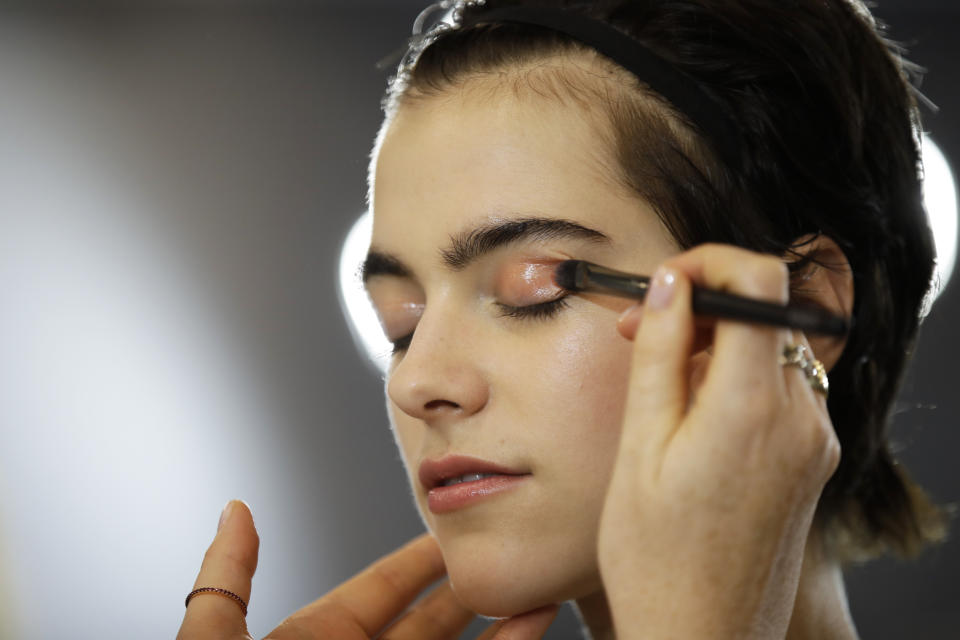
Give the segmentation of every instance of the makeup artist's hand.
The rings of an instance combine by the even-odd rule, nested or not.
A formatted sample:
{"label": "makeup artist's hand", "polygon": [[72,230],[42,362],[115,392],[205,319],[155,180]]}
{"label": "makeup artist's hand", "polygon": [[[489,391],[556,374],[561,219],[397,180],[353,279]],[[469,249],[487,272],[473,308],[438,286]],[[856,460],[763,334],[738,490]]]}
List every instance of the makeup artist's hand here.
{"label": "makeup artist's hand", "polygon": [[[475,615],[457,601],[446,581],[415,604],[411,605],[422,592],[446,573],[439,547],[431,536],[424,534],[376,562],[326,595],[291,615],[267,636],[267,640],[368,640],[375,637],[396,640],[455,640]],[[194,587],[215,586],[234,592],[249,603],[252,580],[257,564],[259,540],[250,511],[242,501],[231,501],[222,516],[217,534],[207,552]],[[239,605],[226,597],[207,594],[195,596],[190,602],[176,640],[252,640]],[[540,640],[558,611],[554,605],[494,623],[476,640]]]}
{"label": "makeup artist's hand", "polygon": [[635,343],[621,442],[600,524],[598,548],[601,572],[619,640],[668,638],[755,639],[784,638],[793,608],[805,546],[819,496],[839,461],[839,445],[822,395],[812,390],[801,369],[777,362],[787,342],[807,343],[800,333],[732,321],[717,321],[711,334],[693,320],[690,299],[692,284],[780,303],[788,302],[788,271],[780,260],[728,246],[704,245],[669,259],[657,273],[644,306],[632,308],[621,317],[618,329]]}

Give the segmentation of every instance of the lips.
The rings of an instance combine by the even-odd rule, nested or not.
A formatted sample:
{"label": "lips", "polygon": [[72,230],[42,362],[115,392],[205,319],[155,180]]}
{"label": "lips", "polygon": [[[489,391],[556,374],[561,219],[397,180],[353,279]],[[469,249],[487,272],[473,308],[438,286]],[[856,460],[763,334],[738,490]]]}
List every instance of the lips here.
{"label": "lips", "polygon": [[435,460],[426,459],[419,467],[419,479],[425,490],[429,491],[443,484],[446,480],[463,476],[467,474],[493,474],[507,476],[514,476],[529,475],[528,471],[521,469],[511,468],[488,461],[467,456],[452,455]]}

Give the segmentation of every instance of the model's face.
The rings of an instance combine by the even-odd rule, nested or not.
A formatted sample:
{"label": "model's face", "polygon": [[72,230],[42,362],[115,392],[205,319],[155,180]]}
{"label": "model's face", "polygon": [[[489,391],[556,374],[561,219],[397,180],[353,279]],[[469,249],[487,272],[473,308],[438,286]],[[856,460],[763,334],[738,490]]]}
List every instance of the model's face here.
{"label": "model's face", "polygon": [[[374,222],[372,252],[390,258],[371,262],[367,286],[389,339],[400,342],[387,379],[388,409],[419,511],[441,545],[454,589],[465,604],[483,615],[506,616],[546,604],[585,596],[601,588],[596,557],[596,532],[619,437],[632,344],[617,332],[618,315],[631,304],[615,297],[576,294],[550,305],[564,294],[550,278],[553,265],[570,257],[647,275],[663,260],[678,251],[648,205],[616,188],[603,164],[607,153],[581,112],[545,99],[464,91],[403,108],[389,128],[377,159],[373,194]],[[431,500],[418,475],[423,462],[453,455],[472,456],[528,475],[480,498]],[[492,484],[480,482],[476,491],[461,485],[460,494],[484,493]],[[495,234],[470,233],[498,228]]]}

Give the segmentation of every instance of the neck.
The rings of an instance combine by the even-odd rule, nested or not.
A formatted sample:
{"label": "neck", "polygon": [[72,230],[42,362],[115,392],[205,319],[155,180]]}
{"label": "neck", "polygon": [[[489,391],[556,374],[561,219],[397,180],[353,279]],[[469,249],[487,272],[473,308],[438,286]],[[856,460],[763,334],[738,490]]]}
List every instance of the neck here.
{"label": "neck", "polygon": [[574,609],[580,620],[583,630],[583,638],[590,640],[615,640],[612,618],[604,591],[600,590],[582,598],[577,599]]}
{"label": "neck", "polygon": [[858,636],[849,610],[841,568],[837,562],[830,559],[824,551],[822,539],[815,527],[808,536],[797,594],[786,640],[811,640],[819,637],[828,640],[857,640]]}
{"label": "neck", "polygon": [[[857,640],[858,636],[849,609],[840,565],[832,560],[823,552],[821,538],[812,531],[806,544],[802,569],[791,619],[785,640]],[[615,640],[612,619],[604,592],[601,590],[576,600],[576,609],[584,629],[584,637],[594,640]]]}

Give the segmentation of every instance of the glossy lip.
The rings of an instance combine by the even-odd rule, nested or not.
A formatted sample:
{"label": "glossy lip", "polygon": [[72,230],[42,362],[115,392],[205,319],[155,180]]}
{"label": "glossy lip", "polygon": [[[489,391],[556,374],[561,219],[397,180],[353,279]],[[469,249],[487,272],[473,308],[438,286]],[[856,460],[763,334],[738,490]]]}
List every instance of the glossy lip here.
{"label": "glossy lip", "polygon": [[511,468],[488,461],[468,456],[450,455],[436,460],[426,459],[420,464],[418,476],[421,483],[427,492],[441,485],[444,480],[470,473],[494,473],[499,475],[512,476],[529,475],[528,471]]}
{"label": "glossy lip", "polygon": [[427,506],[432,513],[439,515],[459,510],[517,487],[530,478],[531,474],[522,475],[498,475],[485,477],[478,480],[465,482],[450,486],[437,486],[429,491],[427,497]]}

